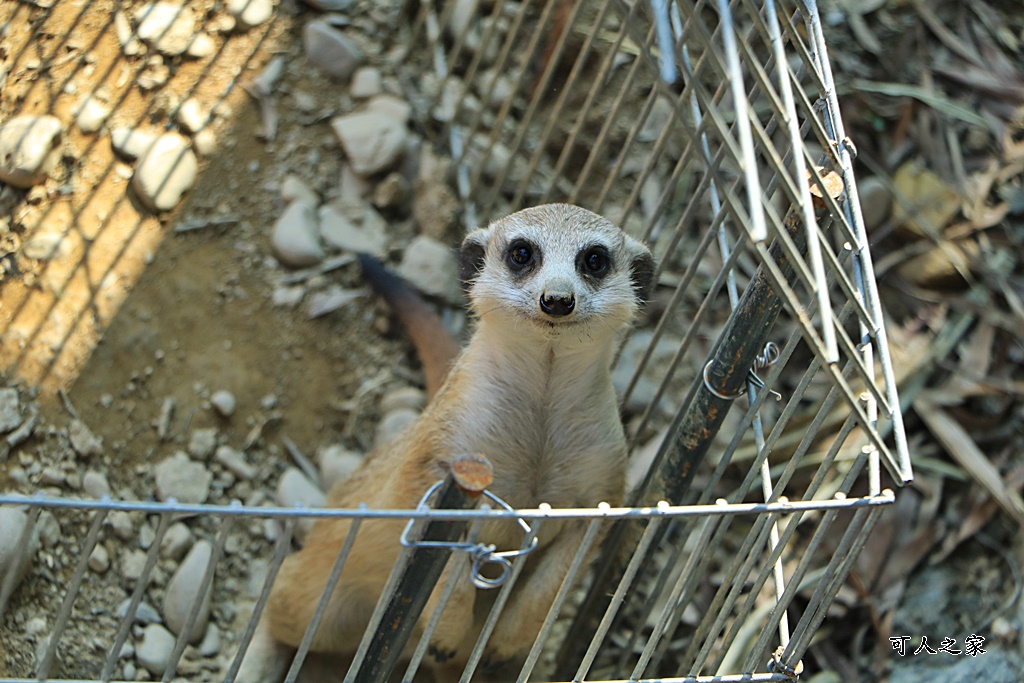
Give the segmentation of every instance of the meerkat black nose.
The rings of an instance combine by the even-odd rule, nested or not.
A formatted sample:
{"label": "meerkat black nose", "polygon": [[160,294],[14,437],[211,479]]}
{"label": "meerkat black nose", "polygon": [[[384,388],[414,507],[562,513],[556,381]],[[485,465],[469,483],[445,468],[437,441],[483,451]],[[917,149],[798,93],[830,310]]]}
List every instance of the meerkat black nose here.
{"label": "meerkat black nose", "polygon": [[575,304],[575,299],[573,295],[569,293],[565,293],[551,294],[545,293],[541,295],[539,303],[542,310],[549,315],[558,316],[564,316],[568,315],[574,310]]}

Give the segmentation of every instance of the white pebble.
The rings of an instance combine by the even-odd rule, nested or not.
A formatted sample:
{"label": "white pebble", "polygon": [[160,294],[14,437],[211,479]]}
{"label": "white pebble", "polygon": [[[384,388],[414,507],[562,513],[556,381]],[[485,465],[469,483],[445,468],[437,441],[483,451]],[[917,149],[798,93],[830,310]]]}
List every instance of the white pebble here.
{"label": "white pebble", "polygon": [[18,188],[28,188],[41,182],[47,177],[47,169],[52,163],[51,155],[63,130],[60,120],[52,116],[30,116],[26,115],[10,119],[0,127],[0,181]]}
{"label": "white pebble", "polygon": [[167,586],[162,609],[165,623],[176,634],[181,634],[194,603],[198,598],[202,600],[202,606],[188,638],[189,642],[195,643],[201,639],[209,618],[212,590],[209,590],[200,598],[198,590],[212,558],[212,546],[208,541],[199,540],[193,546],[175,572]]}
{"label": "white pebble", "polygon": [[48,510],[44,510],[40,514],[36,525],[40,540],[45,547],[50,548],[54,547],[63,540],[62,530],[60,524],[54,514]]}
{"label": "white pebble", "polygon": [[377,113],[400,122],[405,123],[409,121],[412,113],[412,108],[410,104],[404,100],[394,95],[388,94],[381,94],[371,98],[366,105],[366,112],[371,113]]}
{"label": "white pebble", "polygon": [[216,135],[211,127],[206,127],[193,136],[193,147],[198,154],[207,157],[216,152],[218,145]]}
{"label": "white pebble", "polygon": [[88,560],[88,567],[94,572],[100,574],[104,573],[109,569],[110,563],[110,559],[109,554],[106,549],[102,544],[97,544],[93,549]]}
{"label": "white pebble", "polygon": [[189,459],[185,453],[179,451],[157,464],[155,471],[155,478],[158,497],[164,501],[173,498],[182,503],[204,503],[209,495],[209,488],[212,481],[212,475],[204,466]]}
{"label": "white pebble", "polygon": [[47,629],[47,623],[45,619],[37,616],[32,618],[27,622],[25,627],[26,633],[33,636],[37,636],[43,634]]}
{"label": "white pebble", "polygon": [[218,431],[215,427],[192,430],[188,446],[188,452],[192,457],[203,460],[207,459],[213,454],[217,444]]}
{"label": "white pebble", "polygon": [[240,26],[244,29],[252,28],[265,22],[271,17],[274,7],[272,0],[228,0],[226,7],[229,14],[234,17]]}
{"label": "white pebble", "polygon": [[136,84],[144,91],[154,90],[165,84],[170,79],[170,69],[163,61],[161,55],[153,55],[147,62],[145,68],[136,80]]}
{"label": "white pebble", "polygon": [[145,48],[133,32],[128,18],[122,10],[118,10],[115,14],[114,19],[115,30],[118,40],[122,46],[123,53],[127,56],[133,56],[142,52]]}
{"label": "white pebble", "polygon": [[138,581],[141,577],[146,561],[146,553],[138,549],[129,551],[122,556],[121,563],[121,575],[126,588],[132,588]]}
{"label": "white pebble", "polygon": [[278,504],[284,507],[291,507],[300,506],[312,508],[321,508],[325,503],[325,497],[323,492],[312,482],[308,479],[302,471],[294,467],[289,467],[280,478],[275,495]]}
{"label": "white pebble", "polygon": [[29,258],[37,260],[49,260],[59,257],[62,251],[61,246],[64,242],[64,235],[61,228],[54,230],[43,227],[42,231],[34,233],[22,246],[22,254]]}
{"label": "white pebble", "polygon": [[305,288],[299,284],[295,286],[280,286],[275,288],[272,294],[272,302],[273,306],[281,308],[293,308],[301,302],[305,294]]}
{"label": "white pebble", "polygon": [[375,67],[366,66],[358,68],[353,75],[350,89],[350,93],[353,98],[364,99],[380,94],[382,87],[382,81],[381,72]]}
{"label": "white pebble", "polygon": [[136,660],[153,675],[162,676],[167,669],[175,644],[175,636],[159,624],[148,624],[143,631],[143,639],[135,651]]}
{"label": "white pebble", "polygon": [[84,423],[77,419],[70,422],[69,427],[69,437],[72,447],[79,456],[86,457],[93,457],[101,454],[103,449],[102,440],[95,436]]}
{"label": "white pebble", "polygon": [[104,474],[93,470],[90,470],[85,473],[82,483],[85,493],[91,497],[98,499],[111,494],[111,489],[108,480]]}
{"label": "white pebble", "polygon": [[319,198],[315,192],[300,178],[293,174],[287,174],[282,182],[280,191],[282,199],[287,203],[296,202],[303,202],[315,208],[319,203]]}
{"label": "white pebble", "polygon": [[83,102],[78,106],[75,113],[76,117],[76,124],[81,131],[87,133],[91,133],[99,130],[110,114],[109,108],[91,96],[87,96]]}
{"label": "white pebble", "polygon": [[209,113],[205,111],[197,100],[191,98],[180,104],[176,114],[176,120],[182,127],[185,131],[191,134],[197,133],[207,125],[209,118]]}
{"label": "white pebble", "polygon": [[360,213],[359,207],[354,210],[336,207],[332,204],[325,204],[318,209],[320,233],[325,243],[331,247],[339,250],[383,256],[386,250],[387,242],[386,232],[374,221],[365,221],[360,225],[351,220],[349,216]]}
{"label": "white pebble", "polygon": [[136,35],[166,55],[179,55],[185,52],[194,37],[196,25],[196,15],[192,8],[184,4],[160,1],[145,4],[135,13],[136,25]]}
{"label": "white pebble", "polygon": [[22,421],[18,389],[11,387],[0,388],[0,433],[4,433],[12,430],[19,426]]}
{"label": "white pebble", "polygon": [[321,20],[308,22],[304,30],[304,47],[307,57],[314,66],[327,75],[343,82],[350,78],[354,70],[364,59],[363,53],[345,34]]}
{"label": "white pebble", "polygon": [[322,480],[325,490],[329,490],[337,483],[346,479],[359,467],[363,460],[361,455],[351,451],[338,444],[333,444],[321,450],[317,457]]}
{"label": "white pebble", "polygon": [[143,549],[148,550],[152,545],[155,540],[156,534],[155,529],[148,523],[144,522],[139,530],[139,546]]}
{"label": "white pebble", "polygon": [[145,154],[156,142],[160,135],[131,128],[114,128],[111,132],[111,141],[113,149],[122,156],[131,159],[137,158]]}
{"label": "white pebble", "polygon": [[245,480],[249,480],[254,478],[256,474],[256,469],[246,461],[243,453],[228,446],[220,446],[216,451],[215,456],[216,460],[222,464],[228,470],[241,479]]}
{"label": "white pebble", "polygon": [[332,119],[331,124],[355,173],[365,176],[373,175],[392,167],[403,155],[408,137],[408,130],[404,121],[376,111],[370,111],[343,115]]}
{"label": "white pebble", "polygon": [[65,483],[65,475],[57,468],[52,466],[44,467],[40,475],[40,483],[49,486],[59,486]]}
{"label": "white pebble", "polygon": [[419,415],[418,411],[405,408],[400,408],[386,414],[377,426],[374,442],[375,447],[389,442],[398,436],[410,425],[415,422]]}
{"label": "white pebble", "polygon": [[197,58],[203,58],[212,55],[216,50],[216,44],[209,34],[201,32],[194,36],[187,49],[187,53],[190,57]]}
{"label": "white pebble", "polygon": [[271,245],[275,255],[282,264],[292,267],[307,267],[320,262],[326,255],[320,241],[316,214],[313,206],[300,202],[295,202],[287,206],[275,224],[271,240]]}
{"label": "white pebble", "polygon": [[235,396],[230,391],[224,390],[218,390],[210,397],[210,402],[214,409],[223,417],[230,417],[235,411],[237,403]]}
{"label": "white pebble", "polygon": [[114,534],[123,541],[127,541],[133,537],[135,532],[131,514],[126,511],[120,510],[116,510],[109,513],[104,523],[111,527]]}
{"label": "white pebble", "polygon": [[409,386],[397,389],[389,392],[382,397],[380,401],[380,409],[382,413],[386,414],[394,410],[404,408],[418,411],[423,409],[426,404],[426,395],[422,390],[416,387]]}
{"label": "white pebble", "polygon": [[176,561],[180,560],[193,544],[193,534],[187,525],[182,522],[175,522],[169,526],[160,544],[160,552],[161,556]]}
{"label": "white pebble", "polygon": [[365,291],[360,289],[351,289],[331,284],[324,290],[314,293],[310,298],[308,317],[312,319],[326,315],[345,306],[356,300],[365,296]]}
{"label": "white pebble", "polygon": [[[140,601],[133,616],[133,623],[143,624],[160,623],[161,619],[160,615],[154,607],[145,601]],[[132,599],[126,597],[119,605],[115,615],[122,620],[127,614]]]}
{"label": "white pebble", "polygon": [[211,623],[207,628],[204,636],[198,647],[199,654],[204,657],[212,657],[218,654],[221,648],[221,639],[220,632],[216,625]]}
{"label": "white pebble", "polygon": [[160,136],[150,148],[138,160],[132,180],[132,186],[146,205],[154,211],[167,211],[173,209],[184,195],[194,184],[198,169],[198,161],[187,139],[177,134],[168,133]]}

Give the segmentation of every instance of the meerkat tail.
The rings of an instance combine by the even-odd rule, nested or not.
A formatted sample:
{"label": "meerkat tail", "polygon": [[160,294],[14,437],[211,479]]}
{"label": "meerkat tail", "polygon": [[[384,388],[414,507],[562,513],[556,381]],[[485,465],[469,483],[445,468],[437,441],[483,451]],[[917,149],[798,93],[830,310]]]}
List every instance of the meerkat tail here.
{"label": "meerkat tail", "polygon": [[428,401],[434,396],[443,384],[448,372],[459,352],[459,345],[445,328],[439,316],[419,294],[405,281],[387,269],[380,260],[362,253],[359,258],[363,275],[375,292],[384,299],[407,331],[423,366]]}

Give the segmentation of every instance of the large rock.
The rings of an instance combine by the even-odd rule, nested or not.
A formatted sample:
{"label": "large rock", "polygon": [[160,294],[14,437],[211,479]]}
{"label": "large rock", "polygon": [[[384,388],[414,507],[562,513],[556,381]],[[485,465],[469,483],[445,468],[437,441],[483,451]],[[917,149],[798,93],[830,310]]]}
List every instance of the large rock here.
{"label": "large rock", "polygon": [[198,169],[198,162],[188,139],[175,133],[167,133],[159,137],[138,160],[132,180],[132,186],[144,204],[150,209],[156,211],[168,211],[174,208],[195,182]]}
{"label": "large rock", "polygon": [[384,114],[379,111],[367,111],[340,116],[333,119],[331,124],[342,145],[354,172],[364,176],[373,175],[391,168],[401,157],[405,149],[408,136],[408,131],[405,122]]}
{"label": "large rock", "polygon": [[47,176],[48,161],[62,132],[63,126],[58,118],[51,116],[18,116],[7,121],[0,129],[0,181],[19,188],[28,188],[43,181]]}
{"label": "large rock", "polygon": [[196,643],[201,640],[210,616],[212,590],[208,590],[200,598],[199,591],[204,576],[212,558],[212,546],[207,540],[199,540],[193,546],[175,572],[167,586],[162,610],[166,624],[175,634],[180,635],[184,630],[187,619],[197,599],[202,600],[200,610],[189,634],[189,642]]}

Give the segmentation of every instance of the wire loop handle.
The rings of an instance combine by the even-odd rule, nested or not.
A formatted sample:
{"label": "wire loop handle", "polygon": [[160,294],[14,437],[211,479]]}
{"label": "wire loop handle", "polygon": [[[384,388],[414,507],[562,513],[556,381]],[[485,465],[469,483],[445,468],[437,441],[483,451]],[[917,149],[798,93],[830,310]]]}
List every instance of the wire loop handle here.
{"label": "wire loop handle", "polygon": [[[765,388],[765,383],[755,372],[768,367],[777,363],[781,355],[778,345],[773,342],[768,342],[760,355],[756,356],[753,365],[747,375],[747,382],[760,389]],[[718,398],[725,400],[734,400],[747,393],[747,388],[743,387],[732,395],[723,394],[712,386],[709,377],[710,367],[713,361],[709,361],[704,367],[703,374],[703,382],[708,391]],[[774,396],[777,401],[782,399],[782,395],[777,391],[769,390],[770,394]]]}
{"label": "wire loop handle", "polygon": [[[506,582],[511,572],[511,560],[530,553],[538,546],[538,539],[534,538],[529,547],[505,551],[496,551],[494,544],[434,541],[412,541],[408,536],[416,520],[410,519],[403,531],[400,541],[403,546],[409,548],[417,547],[423,548],[447,549],[453,552],[465,552],[469,554],[472,563],[471,578],[472,582],[477,588],[486,589],[498,588]],[[428,501],[444,482],[440,481],[432,486],[423,497],[417,507],[418,512],[430,509]],[[508,511],[514,512],[513,508],[488,490],[481,492],[498,505]],[[490,578],[483,574],[483,565],[498,565],[501,574],[494,578]],[[531,527],[521,518],[516,520],[526,536],[532,532]]]}

